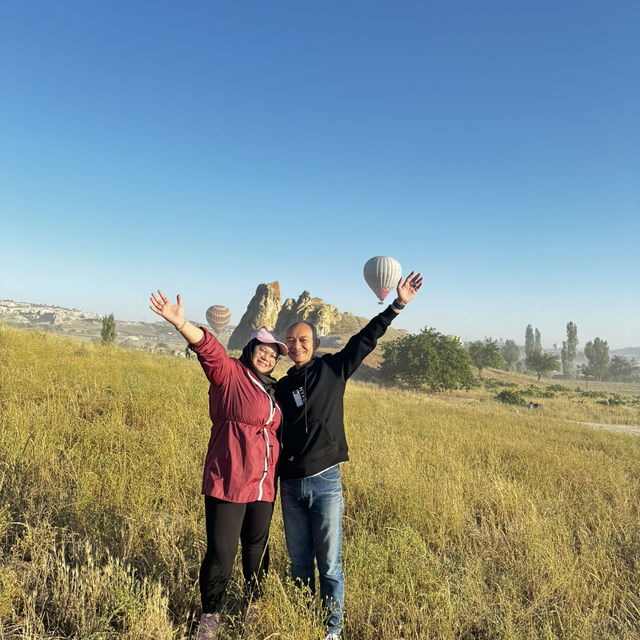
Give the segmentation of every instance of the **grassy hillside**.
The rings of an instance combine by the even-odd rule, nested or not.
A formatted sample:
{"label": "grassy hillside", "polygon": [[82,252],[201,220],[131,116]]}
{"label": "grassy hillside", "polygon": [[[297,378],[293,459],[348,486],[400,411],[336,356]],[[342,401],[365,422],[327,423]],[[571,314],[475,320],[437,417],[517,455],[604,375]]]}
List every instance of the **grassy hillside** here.
{"label": "grassy hillside", "polygon": [[[587,428],[571,421],[640,425],[638,388],[564,385],[559,389],[523,376],[490,371],[487,382],[471,392],[433,396],[351,383],[346,396],[346,415],[351,461],[343,466],[345,501],[346,638],[351,640],[601,638],[640,638],[640,601],[637,584],[640,561],[640,437]],[[204,546],[200,475],[209,431],[205,380],[197,362],[76,342],[67,338],[0,327],[0,638],[188,639],[191,619],[199,616],[197,573]],[[289,581],[279,506],[272,527],[272,566],[260,620],[253,630],[244,630],[237,620],[237,586],[228,599],[225,639],[317,640],[322,629]],[[496,402],[496,391],[507,388],[525,391],[539,406],[535,411]]]}

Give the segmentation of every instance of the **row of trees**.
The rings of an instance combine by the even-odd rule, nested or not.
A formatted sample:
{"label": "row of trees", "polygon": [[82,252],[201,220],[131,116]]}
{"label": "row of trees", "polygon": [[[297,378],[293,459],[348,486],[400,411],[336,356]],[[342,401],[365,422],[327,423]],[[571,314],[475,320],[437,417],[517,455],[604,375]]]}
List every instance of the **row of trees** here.
{"label": "row of trees", "polygon": [[[486,338],[482,340],[474,341],[466,345],[473,363],[478,369],[480,377],[483,368],[488,367],[511,370],[519,360],[520,352],[518,347],[513,340],[507,340],[501,349],[498,345],[498,341],[491,338]],[[558,369],[561,361],[557,355],[545,352],[542,348],[540,332],[528,325],[525,335],[525,351],[524,368],[537,374],[539,380],[544,375]]]}
{"label": "row of trees", "polygon": [[571,321],[567,325],[567,340],[563,342],[560,355],[543,351],[540,331],[528,324],[525,331],[525,358],[520,360],[520,349],[513,340],[507,340],[501,348],[497,340],[486,338],[468,343],[465,349],[458,338],[444,335],[431,328],[414,335],[406,336],[382,345],[384,360],[380,369],[380,376],[387,382],[399,381],[413,388],[428,387],[433,390],[468,388],[476,384],[471,368],[475,365],[481,378],[484,368],[512,369],[525,370],[536,374],[539,382],[542,376],[561,369],[566,378],[574,377],[576,371],[587,379],[623,381],[628,382],[640,381],[640,367],[635,360],[617,356],[609,358],[607,341],[596,338],[585,345],[585,356],[588,362],[575,368],[576,348],[578,343],[577,326]]}
{"label": "row of trees", "polygon": [[525,333],[525,357],[524,364],[527,370],[531,371],[537,374],[538,382],[543,375],[558,370],[560,363],[560,358],[555,354],[549,353],[544,351],[541,344],[541,336],[540,332],[537,328],[533,329],[532,325],[528,324],[526,328]]}
{"label": "row of trees", "polygon": [[[569,379],[580,375],[587,379],[629,382],[640,381],[640,367],[635,359],[628,359],[622,356],[609,357],[608,342],[597,337],[585,345],[584,353],[587,363],[575,367],[578,339],[576,323],[570,322],[566,325],[567,338],[562,344],[559,361],[556,354],[542,352],[540,331],[528,325],[525,331],[525,358],[519,370],[525,369],[537,373],[539,377],[557,369],[559,364],[565,378]],[[509,370],[518,364],[519,350],[514,341],[508,339],[501,350],[505,363],[505,368]]]}
{"label": "row of trees", "polygon": [[585,356],[587,359],[587,364],[583,364],[578,367],[578,372],[587,379],[591,378],[600,381],[604,380],[624,382],[640,382],[640,367],[634,357],[629,359],[622,356],[614,356],[610,359],[608,345],[606,341],[596,337],[593,341],[589,341],[585,346]]}
{"label": "row of trees", "polygon": [[[497,339],[487,338],[469,343],[465,349],[458,337],[446,336],[431,328],[425,328],[418,334],[406,336],[382,345],[384,360],[380,368],[380,377],[389,383],[399,381],[413,388],[428,387],[433,390],[469,388],[475,384],[471,366],[477,367],[480,378],[484,368],[527,370],[536,374],[539,382],[541,377],[560,368],[566,378],[573,377],[578,340],[577,327],[572,321],[567,324],[567,340],[563,342],[560,356],[546,352],[542,348],[540,331],[529,324],[525,330],[525,358],[521,362],[519,346],[510,338],[499,348]],[[609,357],[609,350],[607,342],[597,337],[585,345],[586,364],[580,365],[576,370],[587,379],[623,381],[627,382],[640,381],[640,367],[634,359],[629,360],[621,356]],[[116,336],[116,324],[113,314],[102,318],[102,345],[112,345]]]}

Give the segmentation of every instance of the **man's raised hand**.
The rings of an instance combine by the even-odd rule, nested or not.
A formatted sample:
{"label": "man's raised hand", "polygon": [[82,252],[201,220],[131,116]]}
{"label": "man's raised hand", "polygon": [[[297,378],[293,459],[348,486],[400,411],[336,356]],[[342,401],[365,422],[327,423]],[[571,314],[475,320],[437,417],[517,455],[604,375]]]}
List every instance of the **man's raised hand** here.
{"label": "man's raised hand", "polygon": [[420,272],[414,275],[414,271],[411,272],[404,281],[400,278],[397,288],[397,298],[401,304],[406,305],[414,296],[421,287],[423,282],[423,278]]}

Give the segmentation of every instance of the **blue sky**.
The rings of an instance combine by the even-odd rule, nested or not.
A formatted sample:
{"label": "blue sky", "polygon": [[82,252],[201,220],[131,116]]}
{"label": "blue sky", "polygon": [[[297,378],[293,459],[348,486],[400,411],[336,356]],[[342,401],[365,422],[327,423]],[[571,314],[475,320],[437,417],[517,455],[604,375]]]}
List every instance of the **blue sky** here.
{"label": "blue sky", "polygon": [[395,324],[415,332],[426,326],[471,340],[489,336],[523,342],[527,323],[540,329],[544,347],[562,343],[567,322],[576,322],[581,346],[598,335],[615,348],[640,345],[640,5],[636,0],[597,2],[388,2],[168,1],[54,2],[5,2],[0,10],[0,298],[67,306],[130,320],[156,320],[147,305],[150,292],[159,287],[172,296],[181,291],[188,317],[202,319],[209,304],[227,304],[236,324],[259,283],[279,280],[283,296],[297,298],[303,290],[355,315],[372,316],[381,309],[361,274],[368,257],[388,254],[425,275],[425,286]]}

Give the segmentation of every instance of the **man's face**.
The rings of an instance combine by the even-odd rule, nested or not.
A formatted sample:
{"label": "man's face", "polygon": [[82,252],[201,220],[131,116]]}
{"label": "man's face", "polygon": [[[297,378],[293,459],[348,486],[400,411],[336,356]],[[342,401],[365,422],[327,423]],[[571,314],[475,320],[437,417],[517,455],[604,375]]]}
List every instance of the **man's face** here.
{"label": "man's face", "polygon": [[319,345],[319,339],[314,342],[312,331],[308,325],[302,323],[292,326],[287,332],[285,340],[288,351],[288,356],[294,363],[297,368],[301,367],[311,360],[314,351]]}

